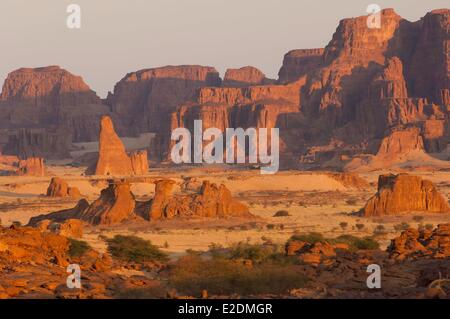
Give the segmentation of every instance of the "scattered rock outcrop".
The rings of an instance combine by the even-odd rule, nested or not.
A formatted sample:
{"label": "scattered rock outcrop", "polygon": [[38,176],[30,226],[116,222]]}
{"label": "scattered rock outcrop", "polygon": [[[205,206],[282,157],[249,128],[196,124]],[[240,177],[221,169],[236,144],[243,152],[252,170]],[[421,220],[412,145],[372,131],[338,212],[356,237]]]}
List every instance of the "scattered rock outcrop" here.
{"label": "scattered rock outcrop", "polygon": [[442,224],[437,226],[434,230],[428,229],[409,229],[401,233],[401,235],[393,239],[388,249],[391,258],[394,258],[398,260],[402,260],[407,258],[411,258],[415,259],[424,257],[429,258],[446,258],[450,257],[450,224]]}
{"label": "scattered rock outcrop", "polygon": [[82,238],[83,234],[83,230],[84,222],[78,219],[68,219],[62,223],[54,222],[47,220],[42,220],[36,224],[36,228],[42,231],[49,231],[56,234],[66,237],[73,238]]}
{"label": "scattered rock outcrop", "polygon": [[374,216],[393,215],[406,212],[421,211],[441,213],[449,212],[449,206],[446,200],[438,191],[431,181],[425,180],[420,177],[406,174],[395,175],[391,174],[389,175],[380,175],[378,181],[378,192],[367,203],[360,213],[364,216]]}
{"label": "scattered rock outcrop", "polygon": [[35,226],[40,222],[44,220],[49,220],[59,222],[63,222],[69,219],[78,219],[93,225],[111,225],[121,223],[134,218],[135,199],[130,190],[130,184],[123,181],[114,181],[110,180],[108,188],[102,190],[99,198],[90,204],[84,199],[80,200],[74,208],[52,213],[45,215],[41,215],[31,218],[28,225]]}
{"label": "scattered rock outcrop", "polygon": [[336,248],[340,248],[325,242],[310,243],[296,240],[290,240],[286,245],[285,251],[288,256],[298,256],[299,261],[305,264],[316,266],[322,264],[329,265],[334,262],[333,259],[336,255]]}
{"label": "scattered rock outcrop", "polygon": [[157,181],[155,197],[150,203],[150,210],[142,212],[149,220],[166,219],[171,219],[177,217],[192,217],[196,218],[201,217],[215,218],[238,217],[251,217],[248,207],[244,204],[232,198],[231,193],[224,185],[216,185],[204,180],[199,193],[191,195],[170,196],[174,182],[167,180]]}
{"label": "scattered rock outcrop", "polygon": [[69,197],[76,198],[81,197],[81,194],[78,188],[74,187],[69,187],[68,183],[62,179],[58,177],[53,177],[50,182],[49,186],[48,186],[46,195],[49,197]]}
{"label": "scattered rock outcrop", "polygon": [[46,171],[45,167],[44,160],[43,158],[33,157],[25,159],[19,161],[18,175],[25,176],[32,176],[41,177],[46,175]]}
{"label": "scattered rock outcrop", "polygon": [[162,180],[156,181],[155,194],[154,198],[147,202],[137,202],[130,189],[130,185],[127,181],[110,180],[107,188],[102,191],[100,197],[90,205],[84,198],[73,208],[44,215],[32,217],[29,222],[28,226],[37,226],[40,222],[49,221],[62,223],[70,219],[78,219],[93,225],[109,225],[118,224],[128,221],[172,219],[177,217],[192,218],[203,218],[252,217],[247,206],[233,198],[230,191],[223,185],[217,185],[204,181],[199,192],[186,195],[175,195],[171,193],[176,182],[169,180]]}

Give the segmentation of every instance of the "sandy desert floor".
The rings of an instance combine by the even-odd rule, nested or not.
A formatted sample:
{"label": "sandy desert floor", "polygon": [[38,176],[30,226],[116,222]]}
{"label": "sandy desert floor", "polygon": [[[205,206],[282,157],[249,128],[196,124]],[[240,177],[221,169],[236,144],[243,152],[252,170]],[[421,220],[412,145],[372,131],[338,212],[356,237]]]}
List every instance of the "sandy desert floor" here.
{"label": "sandy desert floor", "polygon": [[[200,181],[207,179],[212,182],[225,184],[236,198],[248,204],[251,212],[257,217],[251,220],[230,219],[222,220],[176,220],[161,222],[148,222],[110,227],[86,227],[84,240],[88,241],[92,247],[101,251],[105,250],[105,242],[99,236],[111,237],[117,234],[132,234],[150,240],[173,256],[183,255],[188,249],[197,250],[207,250],[211,244],[228,245],[239,242],[260,243],[269,240],[276,243],[283,243],[295,233],[319,232],[329,237],[334,237],[344,234],[350,234],[361,237],[374,235],[383,247],[407,225],[416,227],[421,224],[435,226],[441,223],[450,222],[450,215],[415,213],[393,217],[371,218],[360,217],[356,213],[375,192],[378,175],[385,172],[377,171],[359,175],[369,182],[369,186],[361,189],[345,186],[324,172],[281,171],[274,175],[261,175],[258,170],[236,170],[219,167],[180,169],[152,169],[149,174],[134,180],[132,190],[137,199],[147,200],[153,196],[154,188],[152,181],[162,178],[171,178],[181,185],[183,178],[192,177]],[[70,186],[77,186],[85,198],[90,202],[96,199],[106,184],[105,178],[93,176],[84,176],[82,167],[63,166],[57,163],[49,163],[48,168],[49,176],[42,178],[32,177],[0,176],[0,218],[3,226],[17,221],[25,225],[31,217],[75,206],[77,200],[48,198],[44,196],[51,177],[58,176],[66,180]],[[435,171],[418,172],[413,173],[431,180],[446,197],[450,199],[450,173]],[[274,217],[274,213],[281,210],[287,210],[290,216],[282,217]]]}

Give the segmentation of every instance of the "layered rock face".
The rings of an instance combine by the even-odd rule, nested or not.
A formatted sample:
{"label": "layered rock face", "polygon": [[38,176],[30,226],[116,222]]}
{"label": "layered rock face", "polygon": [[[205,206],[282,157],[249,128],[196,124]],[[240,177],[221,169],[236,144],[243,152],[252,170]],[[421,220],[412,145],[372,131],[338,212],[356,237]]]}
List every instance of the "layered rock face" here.
{"label": "layered rock face", "polygon": [[194,65],[186,65],[184,66],[169,66],[151,69],[147,69],[134,72],[128,74],[115,85],[113,93],[108,96],[107,102],[112,108],[113,112],[121,118],[126,127],[134,127],[143,132],[159,132],[169,120],[168,114],[175,110],[177,106],[188,100],[198,88],[208,86],[218,86],[221,82],[219,74],[214,68]]}
{"label": "layered rock face", "polygon": [[446,200],[438,191],[435,187],[432,182],[423,179],[419,177],[406,174],[392,175],[380,175],[378,182],[378,192],[367,203],[365,207],[361,210],[361,214],[366,217],[371,216],[393,215],[401,213],[420,211],[443,213],[449,213],[449,206]]}
{"label": "layered rock face", "polygon": [[46,171],[45,167],[44,160],[43,158],[33,157],[31,157],[26,159],[22,160],[19,161],[18,175],[27,176],[32,176],[41,177],[46,175]]}
{"label": "layered rock face", "polygon": [[199,89],[194,100],[188,103],[181,105],[176,112],[172,113],[171,120],[170,130],[161,135],[166,139],[161,140],[163,159],[168,159],[168,155],[173,144],[168,139],[170,132],[179,127],[185,127],[192,131],[195,120],[202,120],[203,129],[214,127],[219,129],[224,132],[226,128],[275,128],[273,127],[284,128],[290,125],[287,119],[287,114],[299,112],[300,96],[300,88],[305,82],[303,78],[295,82],[284,85],[262,85],[242,87],[210,87]]}
{"label": "layered rock face", "polygon": [[[121,136],[132,136],[144,132],[157,133],[150,154],[154,159],[167,160],[171,144],[170,134],[173,129],[179,127],[191,128],[195,119],[203,120],[205,129],[209,127],[235,127],[280,127],[282,154],[295,160],[306,157],[308,161],[300,163],[307,168],[322,165],[343,168],[352,158],[362,154],[377,154],[382,139],[394,132],[418,128],[426,151],[436,153],[445,151],[450,140],[449,120],[450,98],[448,27],[449,23],[449,9],[431,11],[417,22],[410,22],[402,18],[391,9],[381,11],[381,28],[367,28],[367,16],[341,20],[326,48],[294,50],[286,54],[276,84],[266,78],[262,72],[252,67],[228,70],[222,84],[218,73],[214,68],[194,65],[170,66],[142,70],[128,74],[117,83],[104,105],[81,79],[58,67],[21,69],[11,73],[5,82],[0,99],[0,129],[6,129],[11,137],[6,149],[10,153],[23,156],[65,157],[72,141],[91,141],[97,139],[98,119],[106,113],[112,117]],[[43,132],[29,131],[36,127],[43,128]]]}
{"label": "layered rock face", "polygon": [[96,95],[84,82],[81,77],[75,76],[63,69],[57,66],[48,66],[50,67],[37,68],[33,69],[29,68],[23,68],[15,71],[9,74],[3,86],[2,92],[0,96],[0,101],[9,105],[19,107],[28,107],[41,108],[39,107],[54,108],[68,106],[95,104],[101,104],[99,99]]}
{"label": "layered rock face", "polygon": [[58,177],[53,177],[47,189],[47,191],[46,195],[49,197],[69,197],[76,198],[81,197],[81,194],[78,188],[74,187],[69,187],[66,181]]}
{"label": "layered rock face", "polygon": [[114,130],[114,126],[110,117],[105,116],[101,119],[99,139],[99,154],[95,170],[95,175],[130,175],[134,174],[139,175],[148,173],[149,166],[148,168],[147,151],[138,151],[131,154],[131,157],[129,157],[122,142]]}
{"label": "layered rock face", "polygon": [[[352,148],[354,154],[363,153],[375,153],[378,149],[372,146],[389,131],[404,129],[408,126],[414,126],[420,129],[420,135],[424,138],[424,126],[427,120],[441,120],[448,123],[448,101],[437,99],[435,91],[422,89],[423,85],[415,84],[417,78],[435,78],[435,74],[447,73],[448,67],[444,62],[436,62],[426,70],[418,66],[416,60],[423,59],[425,65],[430,62],[418,51],[422,41],[427,41],[427,51],[431,48],[442,48],[436,51],[437,60],[447,60],[448,48],[439,36],[441,23],[448,26],[448,10],[435,11],[427,14],[422,20],[412,23],[401,18],[391,8],[381,11],[381,29],[369,29],[366,24],[367,17],[360,17],[341,21],[331,41],[326,47],[323,54],[323,66],[317,70],[308,73],[308,80],[301,92],[301,108],[305,116],[310,119],[307,129],[316,131],[315,135],[306,137],[304,141],[306,149],[314,147],[321,142],[316,136],[326,137],[330,140],[335,139],[341,140],[348,148]],[[432,137],[428,134],[424,142],[428,150],[435,149],[435,143],[426,139],[445,141],[444,135],[449,134],[444,130],[436,131]],[[436,88],[447,87],[447,79],[440,78],[439,84],[430,80]],[[335,154],[343,154],[341,147],[334,150]],[[421,34],[434,34],[425,40]],[[417,69],[427,74],[419,76]]]}
{"label": "layered rock face", "polygon": [[420,134],[420,128],[410,128],[408,129],[395,131],[383,139],[379,149],[377,153],[377,158],[385,160],[400,160],[406,158],[410,154],[417,151],[424,151],[424,144],[422,136]]}
{"label": "layered rock face", "polygon": [[322,65],[323,61],[323,56],[324,48],[318,48],[316,49],[303,49],[293,50],[289,52],[284,56],[283,64],[278,74],[279,78],[279,83],[283,84],[296,81],[303,76],[317,69]]}
{"label": "layered rock face", "polygon": [[6,129],[11,137],[5,151],[12,154],[23,156],[41,156],[57,158],[67,157],[72,141],[90,141],[95,140],[100,115],[109,113],[108,108],[102,104],[101,100],[87,85],[82,78],[71,73],[57,66],[38,68],[24,68],[11,72],[5,80],[0,97],[0,107],[2,111],[0,117],[0,128]]}
{"label": "layered rock face", "polygon": [[434,258],[446,258],[450,256],[450,224],[442,224],[433,230],[423,229],[409,229],[405,231],[398,237],[393,239],[388,249],[391,258],[402,260],[407,258],[414,259],[423,257]]}
{"label": "layered rock face", "polygon": [[259,85],[270,84],[275,81],[270,79],[266,78],[265,74],[256,68],[250,66],[246,66],[239,69],[228,69],[225,74],[224,79],[221,86],[228,87],[244,87],[252,85]]}

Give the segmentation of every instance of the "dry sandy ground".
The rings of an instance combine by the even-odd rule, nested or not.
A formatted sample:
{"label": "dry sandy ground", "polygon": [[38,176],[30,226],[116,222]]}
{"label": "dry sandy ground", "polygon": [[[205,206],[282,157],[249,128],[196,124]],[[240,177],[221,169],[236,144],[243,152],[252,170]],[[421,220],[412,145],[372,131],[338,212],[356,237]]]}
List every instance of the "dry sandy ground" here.
{"label": "dry sandy ground", "polygon": [[[403,222],[413,226],[450,222],[450,214],[434,214],[412,213],[404,216],[375,218],[363,218],[355,214],[376,191],[376,182],[380,171],[361,174],[371,185],[366,189],[347,188],[324,173],[318,172],[284,171],[274,175],[260,175],[258,170],[225,170],[221,167],[175,170],[153,169],[146,177],[133,183],[132,190],[138,199],[146,200],[152,197],[154,192],[154,185],[151,181],[161,178],[171,178],[181,184],[184,176],[195,177],[200,181],[206,179],[218,183],[223,183],[232,191],[233,195],[249,205],[251,211],[256,217],[252,220],[229,219],[225,220],[203,220],[156,222],[125,225],[110,228],[88,227],[83,238],[94,247],[102,251],[107,247],[99,235],[110,237],[116,234],[131,234],[148,239],[174,256],[185,253],[187,249],[206,250],[213,243],[226,246],[240,241],[254,243],[258,243],[268,240],[282,244],[294,233],[320,232],[329,237],[334,237],[344,234],[363,236],[373,235],[376,228],[382,225],[385,233],[376,236],[382,245],[386,246],[394,235],[400,232],[393,227]],[[45,178],[0,176],[0,218],[3,225],[8,225],[15,221],[25,224],[34,216],[72,207],[77,203],[73,200],[51,199],[44,196],[51,176],[61,176],[72,186],[76,186],[89,201],[95,200],[106,185],[106,178],[82,176],[84,169],[58,165],[48,165],[49,176]],[[414,173],[434,182],[445,197],[450,198],[450,172],[415,172]],[[283,217],[272,217],[278,210],[287,210],[291,216]],[[363,225],[363,229],[358,229],[357,224]]]}

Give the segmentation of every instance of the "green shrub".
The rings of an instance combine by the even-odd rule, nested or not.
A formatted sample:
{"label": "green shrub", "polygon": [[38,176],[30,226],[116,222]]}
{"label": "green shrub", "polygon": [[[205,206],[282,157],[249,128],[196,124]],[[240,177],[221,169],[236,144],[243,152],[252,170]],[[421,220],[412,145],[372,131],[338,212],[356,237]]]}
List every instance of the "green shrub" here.
{"label": "green shrub", "polygon": [[339,224],[342,229],[346,229],[348,227],[348,223],[346,222],[342,222]]}
{"label": "green shrub", "polygon": [[395,225],[394,224],[394,229],[397,231],[402,231],[406,230],[410,228],[410,225],[407,223],[406,222],[402,222],[402,223]]}
{"label": "green shrub", "polygon": [[134,236],[129,236],[117,235],[113,238],[107,240],[108,250],[114,258],[128,262],[132,261],[135,262],[160,261],[166,261],[168,258],[166,254],[160,251],[158,247],[153,245],[150,241]]}
{"label": "green shrub", "polygon": [[74,258],[83,256],[90,248],[89,244],[87,242],[78,240],[71,238],[69,238],[68,237],[70,246],[69,247],[69,256],[74,257]]}
{"label": "green shrub", "polygon": [[334,243],[341,243],[349,245],[349,249],[354,251],[357,250],[374,250],[379,249],[379,243],[371,237],[367,237],[361,238],[350,235],[342,235],[331,241]]}
{"label": "green shrub", "polygon": [[320,233],[314,232],[312,232],[308,234],[293,235],[290,240],[294,240],[306,242],[310,243],[325,242],[326,240],[324,236]]}
{"label": "green shrub", "polygon": [[306,280],[299,267],[295,265],[290,265],[284,266],[267,264],[248,267],[234,261],[223,259],[215,259],[205,260],[198,256],[186,256],[181,258],[173,267],[170,271],[168,283],[172,286],[179,292],[190,295],[196,295],[201,291],[205,289],[211,294],[218,295],[225,295],[238,294],[242,296],[265,294],[285,294],[291,289],[304,287]]}

